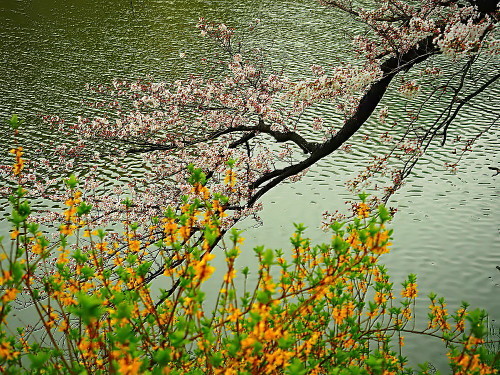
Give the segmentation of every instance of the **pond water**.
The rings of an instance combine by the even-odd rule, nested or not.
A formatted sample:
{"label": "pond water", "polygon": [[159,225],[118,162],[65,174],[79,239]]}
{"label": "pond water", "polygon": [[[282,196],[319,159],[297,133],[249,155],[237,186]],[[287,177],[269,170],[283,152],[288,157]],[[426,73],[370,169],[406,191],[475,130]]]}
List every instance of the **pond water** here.
{"label": "pond water", "polygon": [[[352,26],[329,9],[307,0],[272,1],[196,0],[143,0],[117,1],[45,0],[41,2],[17,0],[2,0],[0,7],[0,164],[7,164],[6,156],[12,140],[4,120],[16,113],[26,120],[22,141],[31,157],[43,156],[48,149],[63,141],[59,134],[36,118],[40,114],[56,114],[66,118],[74,118],[81,113],[81,101],[86,98],[85,83],[108,83],[114,78],[139,78],[148,75],[157,80],[170,80],[182,77],[195,69],[205,47],[194,28],[199,16],[242,27],[259,18],[263,22],[255,37],[268,51],[270,58],[281,65],[289,76],[308,74],[308,66],[313,63],[328,65],[349,54],[349,47],[341,42]],[[451,308],[457,307],[463,299],[489,311],[494,324],[500,326],[500,273],[494,266],[500,266],[500,242],[498,237],[500,181],[487,167],[500,165],[497,154],[499,130],[497,125],[484,135],[461,163],[457,174],[448,171],[443,163],[454,161],[449,148],[434,148],[417,167],[411,177],[389,204],[399,209],[393,223],[395,231],[393,251],[384,258],[395,283],[399,285],[409,273],[417,273],[420,293],[418,315],[425,317],[427,305],[424,296],[433,291],[446,297]],[[288,248],[288,239],[293,230],[292,222],[302,222],[309,227],[309,236],[318,241],[328,241],[329,235],[319,230],[322,212],[345,209],[345,201],[353,198],[344,185],[378,150],[376,145],[362,142],[364,134],[385,131],[372,121],[353,139],[351,152],[334,154],[315,165],[300,182],[277,187],[264,197],[263,226],[256,227],[249,221],[241,223],[247,239],[240,264],[251,263],[253,246],[263,244],[271,248]],[[436,351],[440,347],[422,340],[408,342],[407,351],[413,363],[429,361],[446,370]],[[455,135],[463,134],[465,128],[480,128],[487,120],[476,117],[475,110],[464,111],[456,121]],[[479,110],[487,108],[492,112],[500,113],[500,90],[497,84],[488,103],[479,104]],[[392,108],[403,107],[405,103],[389,97],[385,103]],[[103,174],[111,178],[117,173],[111,165],[103,166]],[[431,111],[421,121],[431,121],[435,112]],[[1,201],[0,209],[6,214],[6,203]],[[4,220],[0,228],[7,228]]]}

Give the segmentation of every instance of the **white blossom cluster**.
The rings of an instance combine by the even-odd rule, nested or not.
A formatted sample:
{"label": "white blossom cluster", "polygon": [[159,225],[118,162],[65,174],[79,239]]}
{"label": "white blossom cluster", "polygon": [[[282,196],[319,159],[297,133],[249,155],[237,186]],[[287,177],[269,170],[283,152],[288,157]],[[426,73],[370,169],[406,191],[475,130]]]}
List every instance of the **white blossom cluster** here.
{"label": "white blossom cluster", "polygon": [[[201,34],[217,41],[230,58],[218,66],[218,70],[225,69],[223,74],[214,78],[192,76],[171,83],[142,80],[131,82],[115,80],[107,87],[103,85],[92,88],[96,94],[108,97],[107,102],[96,102],[93,108],[102,108],[105,115],[81,117],[70,128],[80,138],[126,140],[129,144],[159,149],[136,157],[148,167],[142,177],[126,183],[124,188],[116,191],[117,199],[90,198],[100,212],[119,212],[122,197],[129,194],[137,204],[136,215],[156,212],[177,201],[180,195],[191,193],[191,188],[187,181],[187,165],[191,163],[212,173],[211,184],[212,191],[230,196],[230,205],[243,205],[254,192],[250,190],[251,184],[265,174],[294,162],[293,143],[288,141],[283,147],[269,147],[269,140],[273,141],[273,134],[298,131],[297,120],[313,106],[323,102],[332,103],[345,119],[355,113],[361,98],[373,84],[383,77],[382,66],[385,61],[403,56],[422,42],[432,41],[444,55],[457,59],[473,53],[486,46],[498,54],[499,44],[494,38],[494,18],[487,16],[479,17],[479,13],[472,7],[459,7],[449,2],[426,0],[411,2],[396,0],[373,1],[369,8],[357,8],[352,1],[323,0],[324,3],[336,6],[365,24],[367,32],[358,34],[353,40],[357,53],[365,59],[357,65],[343,64],[331,67],[311,64],[312,77],[292,81],[279,72],[267,72],[246,52],[232,50],[234,30],[226,25],[211,23],[201,18],[197,26]],[[425,76],[434,76],[440,73],[437,68],[428,68],[419,76],[402,80],[398,91],[409,99],[417,94]],[[307,125],[313,130],[316,138],[327,140],[334,136],[336,131],[325,118],[315,117]],[[229,158],[236,161],[232,168],[237,181],[232,185],[224,184],[224,175],[227,171]],[[73,166],[66,156],[77,150],[58,150],[61,156],[60,167],[69,169]],[[248,134],[255,135],[245,147],[229,148]],[[96,191],[100,189],[98,173],[89,179],[88,186]],[[378,113],[380,122],[387,122],[388,108],[383,106]],[[53,182],[38,183],[39,190],[47,189]],[[404,144],[401,150],[409,153],[413,146]],[[33,175],[27,174],[25,178],[38,181]],[[247,210],[244,214],[255,212],[255,208]],[[302,175],[289,178],[296,181]],[[97,161],[101,156],[97,154],[93,156]],[[0,169],[2,176],[7,169]],[[67,125],[59,123],[63,130]]]}
{"label": "white blossom cluster", "polygon": [[446,26],[445,32],[435,39],[436,44],[440,47],[444,54],[455,59],[477,52],[483,42],[482,39],[487,29],[492,28],[492,23],[486,19],[479,23],[475,23],[474,18],[470,18],[465,22],[457,22]]}

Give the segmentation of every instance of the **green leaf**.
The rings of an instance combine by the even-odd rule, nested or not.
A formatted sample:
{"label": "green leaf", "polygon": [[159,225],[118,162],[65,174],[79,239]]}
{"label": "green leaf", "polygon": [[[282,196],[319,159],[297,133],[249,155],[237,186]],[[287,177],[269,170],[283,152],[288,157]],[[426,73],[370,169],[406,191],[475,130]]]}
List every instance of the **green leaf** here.
{"label": "green leaf", "polygon": [[106,235],[106,232],[102,229],[98,229],[97,231],[97,235],[101,241],[103,240]]}
{"label": "green leaf", "polygon": [[180,347],[184,345],[185,339],[184,341],[185,333],[184,331],[176,331],[169,334],[169,338],[172,345],[172,346],[176,347]]}
{"label": "green leaf", "polygon": [[82,253],[81,249],[76,249],[72,256],[76,261],[79,264],[83,264],[88,260],[88,256],[86,254]]}
{"label": "green leaf", "polygon": [[18,130],[23,121],[20,121],[18,116],[17,114],[13,114],[8,122],[12,129],[13,130]]}
{"label": "green leaf", "polygon": [[226,165],[230,168],[232,168],[235,164],[238,161],[235,159],[230,159],[226,161]]}
{"label": "green leaf", "polygon": [[331,224],[330,227],[335,233],[339,233],[341,230],[341,229],[344,225],[344,223],[341,223],[335,222]]}
{"label": "green leaf", "polygon": [[138,256],[135,254],[129,254],[126,259],[126,260],[130,265],[134,265],[136,263]]}
{"label": "green leaf", "polygon": [[117,340],[121,343],[126,343],[130,341],[134,341],[132,339],[134,338],[135,334],[131,326],[127,324],[126,326],[116,328],[115,331],[115,336]]}
{"label": "green leaf", "polygon": [[18,262],[16,262],[12,264],[11,269],[13,277],[15,283],[17,283],[20,281],[24,274],[25,269],[25,265]]}
{"label": "green leaf", "polygon": [[84,293],[81,293],[77,296],[78,304],[74,309],[74,313],[81,318],[86,325],[89,325],[94,319],[98,319],[102,314],[102,301],[97,297],[88,295]]}
{"label": "green leaf", "polygon": [[14,191],[16,197],[21,198],[27,194],[27,190],[26,190],[21,186],[19,186],[15,191],[15,193]]}
{"label": "green leaf", "polygon": [[12,213],[11,218],[10,216],[9,221],[13,223],[16,227],[19,227],[21,223],[23,223],[27,218],[28,217],[21,214],[16,210],[13,210]]}
{"label": "green leaf", "polygon": [[71,189],[73,189],[77,187],[79,181],[78,180],[74,174],[71,174],[68,179],[65,180],[65,184]]}
{"label": "green leaf", "polygon": [[87,204],[84,202],[82,202],[77,208],[76,214],[78,215],[76,216],[82,216],[86,214],[90,213],[92,206],[93,205]]}
{"label": "green leaf", "polygon": [[210,361],[213,366],[218,367],[221,365],[224,359],[223,358],[222,353],[218,352],[216,352],[210,357]]}
{"label": "green leaf", "polygon": [[28,217],[31,212],[31,208],[29,203],[26,200],[19,205],[18,210],[19,214],[25,217]]}
{"label": "green leaf", "polygon": [[189,164],[191,165],[188,165],[188,170],[191,174],[189,178],[188,177],[188,181],[191,185],[195,185],[197,183],[204,185],[206,182],[206,174],[199,168],[195,168],[193,164]]}
{"label": "green leaf", "polygon": [[379,216],[380,220],[382,223],[388,221],[392,219],[392,217],[389,212],[385,206],[386,205],[379,205],[378,208]]}
{"label": "green leaf", "polygon": [[215,228],[210,227],[206,227],[204,230],[204,238],[206,239],[210,246],[212,246],[215,242],[219,236],[218,234],[218,230]]}
{"label": "green leaf", "polygon": [[121,204],[125,205],[128,208],[132,207],[134,205],[132,200],[129,198],[127,198],[122,201],[121,200]]}
{"label": "green leaf", "polygon": [[307,371],[304,367],[303,363],[297,358],[294,358],[291,362],[290,366],[286,369],[286,374],[293,375],[304,375],[308,372]]}
{"label": "green leaf", "polygon": [[296,233],[302,234],[307,228],[303,223],[295,223],[293,224],[296,230]]}
{"label": "green leaf", "polygon": [[258,291],[256,297],[258,301],[259,302],[263,304],[267,304],[269,302],[270,298],[270,296],[268,292],[264,291]]}
{"label": "green leaf", "polygon": [[268,249],[264,251],[262,263],[264,265],[270,266],[273,264],[274,258],[275,255],[273,250],[269,249]]}
{"label": "green leaf", "polygon": [[232,357],[236,356],[241,347],[241,346],[239,341],[235,341],[230,343],[227,349],[228,353],[228,355]]}
{"label": "green leaf", "polygon": [[137,267],[136,274],[141,277],[144,277],[148,272],[152,265],[152,263],[150,260],[149,262],[145,262],[141,264]]}
{"label": "green leaf", "polygon": [[35,370],[40,369],[42,369],[44,365],[48,360],[50,358],[50,354],[47,352],[40,352],[36,354],[28,354],[28,358],[30,359],[31,363],[31,369]]}
{"label": "green leaf", "polygon": [[95,273],[95,270],[92,268],[87,266],[83,266],[85,267],[82,267],[81,272],[85,279],[89,279],[93,277]]}
{"label": "green leaf", "polygon": [[484,321],[487,315],[485,311],[485,310],[477,309],[470,311],[466,318],[470,323],[471,325],[471,332],[476,338],[481,338],[485,336],[487,332],[487,330],[485,326]]}
{"label": "green leaf", "polygon": [[364,203],[366,200],[366,198],[370,195],[366,193],[361,193],[359,194],[358,195],[359,199]]}
{"label": "green leaf", "polygon": [[159,349],[153,356],[154,360],[160,365],[163,366],[168,364],[171,360],[171,350],[169,349]]}
{"label": "green leaf", "polygon": [[36,235],[39,230],[39,224],[33,223],[29,223],[27,226],[28,230],[31,234]]}
{"label": "green leaf", "polygon": [[279,337],[278,344],[279,348],[284,349],[286,350],[287,349],[294,345],[294,341],[293,337],[289,337],[287,338],[281,337],[280,339]]}
{"label": "green leaf", "polygon": [[373,374],[382,374],[383,370],[384,360],[380,358],[377,358],[373,356],[370,356],[367,360],[366,358],[366,363],[372,371]]}

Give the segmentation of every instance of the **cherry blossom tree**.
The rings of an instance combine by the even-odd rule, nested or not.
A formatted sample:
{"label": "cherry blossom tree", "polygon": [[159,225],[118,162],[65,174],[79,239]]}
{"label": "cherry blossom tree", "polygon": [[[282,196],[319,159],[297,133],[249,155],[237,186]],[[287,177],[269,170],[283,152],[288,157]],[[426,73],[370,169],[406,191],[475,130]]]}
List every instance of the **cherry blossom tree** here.
{"label": "cherry blossom tree", "polygon": [[[386,152],[367,161],[367,169],[350,183],[353,189],[360,189],[376,174],[388,170],[393,159],[397,160],[390,174],[390,182],[378,199],[385,201],[400,187],[419,159],[434,141],[445,144],[459,112],[498,84],[499,75],[497,28],[499,13],[497,1],[433,0],[408,1],[396,0],[358,2],[346,0],[321,0],[322,5],[335,8],[361,25],[353,40],[357,63],[346,63],[331,67],[311,65],[312,75],[304,79],[290,79],[282,72],[273,70],[259,49],[248,47],[239,41],[237,32],[224,24],[215,24],[200,18],[197,26],[201,35],[216,43],[222,54],[211,60],[207,57],[205,64],[213,67],[206,76],[196,75],[174,82],[153,82],[146,80],[132,82],[114,81],[112,85],[93,87],[94,92],[103,95],[99,105],[109,109],[98,117],[79,117],[77,123],[68,126],[81,138],[94,140],[111,139],[124,153],[140,155],[149,168],[131,192],[137,215],[156,214],[191,191],[187,166],[192,164],[203,169],[205,183],[210,184],[213,191],[230,197],[226,209],[235,215],[226,221],[228,226],[259,208],[259,198],[285,180],[297,180],[313,165],[327,156],[347,146],[347,142],[376,114],[380,123],[387,121],[391,108],[381,104],[388,90],[409,98],[420,97],[405,123],[403,137],[386,134],[392,144]],[[316,117],[307,125],[302,119],[306,113],[325,103],[333,107],[339,116],[334,118]],[[419,122],[420,113],[437,102],[441,103],[442,111],[431,124]],[[100,199],[101,205],[106,204],[108,211],[119,211],[121,200]],[[495,119],[472,137],[458,154],[467,151],[475,139],[495,124]],[[450,73],[441,71],[440,64],[451,63],[455,69]]]}

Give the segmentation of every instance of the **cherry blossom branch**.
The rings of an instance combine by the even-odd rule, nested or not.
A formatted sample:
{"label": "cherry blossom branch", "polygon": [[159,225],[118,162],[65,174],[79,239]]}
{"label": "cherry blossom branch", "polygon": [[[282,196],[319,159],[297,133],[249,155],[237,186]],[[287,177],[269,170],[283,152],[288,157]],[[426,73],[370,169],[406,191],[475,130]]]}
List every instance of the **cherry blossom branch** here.
{"label": "cherry blossom branch", "polygon": [[[290,141],[294,143],[307,154],[312,152],[318,147],[318,143],[308,141],[299,134],[295,132],[289,131],[284,132],[272,130],[270,126],[266,124],[261,118],[257,126],[238,126],[216,131],[203,138],[190,141],[184,141],[182,146],[174,144],[167,145],[150,143],[146,143],[138,144],[145,147],[131,149],[127,150],[127,153],[143,153],[155,151],[166,151],[183,148],[197,144],[206,142],[217,139],[227,134],[239,132],[252,132],[253,136],[255,136],[261,133],[270,135],[274,140],[280,143]],[[230,144],[229,148],[234,148],[240,144],[244,143],[244,141],[237,141]],[[243,135],[244,139],[249,140],[248,135]]]}
{"label": "cherry blossom branch", "polygon": [[[216,66],[225,69],[222,75],[203,77],[192,75],[185,80],[171,83],[139,81],[135,82],[114,81],[112,87],[96,92],[113,95],[109,108],[118,109],[113,117],[80,118],[77,124],[71,126],[81,137],[115,139],[129,145],[128,153],[143,153],[142,158],[151,168],[144,181],[149,181],[136,196],[141,207],[149,210],[152,203],[173,200],[177,195],[190,194],[183,180],[187,173],[171,174],[193,162],[211,175],[210,182],[216,191],[230,196],[229,207],[235,208],[234,216],[255,212],[254,203],[268,191],[286,179],[303,173],[316,162],[342,147],[366,122],[376,110],[395,76],[406,72],[430,57],[441,53],[454,61],[469,59],[469,63],[444,85],[446,92],[436,88],[425,101],[453,98],[447,107],[430,126],[417,128],[417,118],[410,118],[403,140],[413,132],[419,143],[418,153],[427,141],[442,134],[444,143],[449,128],[460,110],[477,95],[491,87],[498,79],[493,77],[474,93],[458,99],[473,61],[485,61],[477,56],[483,49],[495,57],[498,52],[498,44],[495,40],[496,15],[479,12],[466,1],[434,1],[408,2],[397,0],[375,2],[366,8],[354,7],[350,1],[324,0],[324,4],[336,7],[369,28],[366,33],[359,33],[353,40],[360,59],[358,64],[342,64],[326,70],[316,64],[311,67],[313,78],[292,81],[279,72],[267,72],[261,56],[256,57],[254,52],[243,50],[242,45],[233,39],[234,30],[222,24],[213,24],[200,19],[198,26],[202,34],[216,41],[221,49],[229,53],[228,62],[216,61]],[[313,118],[310,130],[298,130],[307,111],[319,102],[331,104],[345,119],[338,131],[320,117]],[[409,97],[419,90],[418,80],[431,73],[423,72],[419,78],[409,81],[402,77],[403,84],[399,91]],[[406,176],[421,155],[413,151],[405,155],[404,167],[396,177]],[[222,184],[228,168],[227,160],[232,162],[230,169],[232,185]],[[302,152],[306,155],[298,159],[295,150]],[[426,109],[423,103],[416,113]],[[281,144],[278,150],[269,144]],[[318,142],[318,132],[324,139]],[[451,85],[458,78],[459,84]],[[399,151],[404,149],[401,141]]]}
{"label": "cherry blossom branch", "polygon": [[[314,164],[319,160],[340,148],[351,136],[355,134],[371,115],[380,102],[394,76],[402,70],[407,70],[438,52],[438,50],[432,42],[432,37],[428,37],[422,41],[414,48],[402,55],[390,58],[381,65],[381,69],[385,74],[380,80],[372,84],[368,91],[364,94],[354,114],[346,121],[344,125],[337,133],[324,143],[318,146],[311,156],[297,164],[278,170],[273,171],[263,175],[251,185],[251,189],[261,188],[253,194],[249,201],[248,205],[251,206],[268,191],[280,183],[287,178],[299,173]],[[266,184],[262,186],[266,181],[271,181]]]}

